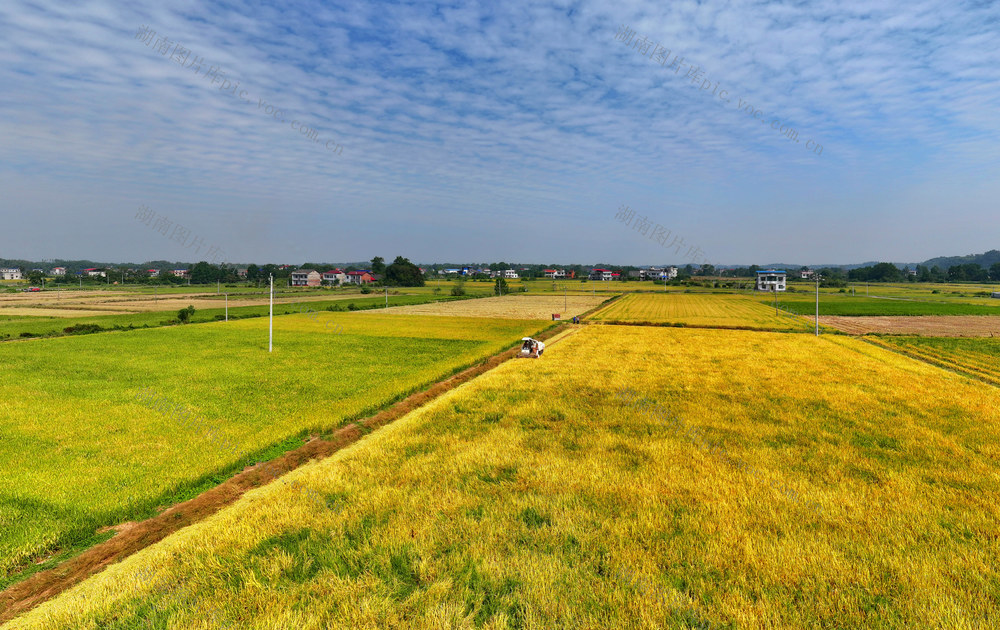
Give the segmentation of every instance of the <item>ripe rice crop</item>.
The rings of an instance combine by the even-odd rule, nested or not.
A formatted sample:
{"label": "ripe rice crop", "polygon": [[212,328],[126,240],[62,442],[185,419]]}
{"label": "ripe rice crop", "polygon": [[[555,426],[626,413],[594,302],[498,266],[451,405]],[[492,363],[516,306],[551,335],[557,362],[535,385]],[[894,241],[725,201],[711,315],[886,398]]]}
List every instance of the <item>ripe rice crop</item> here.
{"label": "ripe rice crop", "polygon": [[90,543],[97,528],[150,515],[157,505],[169,505],[213,485],[279,445],[296,446],[307,433],[333,429],[351,419],[367,415],[417,389],[514,344],[540,329],[540,322],[432,317],[399,317],[326,312],[275,318],[274,353],[268,354],[266,318],[0,344],[0,463],[0,584],[42,553]]}
{"label": "ripe rice crop", "polygon": [[809,323],[798,317],[782,312],[776,315],[774,308],[763,306],[756,300],[742,295],[693,293],[654,293],[627,295],[588,317],[589,320],[646,323],[775,330],[808,330]]}
{"label": "ripe rice crop", "polygon": [[994,384],[1000,386],[1000,338],[946,338],[924,337],[894,337],[872,338],[871,342],[902,351],[916,358],[972,375]]}
{"label": "ripe rice crop", "polygon": [[399,314],[440,315],[449,316],[551,320],[552,313],[559,313],[565,321],[598,305],[608,297],[580,295],[567,297],[550,295],[527,295],[513,294],[501,297],[483,298],[473,300],[404,306],[387,309],[387,313]]}
{"label": "ripe rice crop", "polygon": [[[335,454],[286,476],[324,497],[326,508],[279,482],[253,491],[228,509],[129,558],[5,626],[5,630],[136,627],[148,619],[155,627],[354,628],[684,628],[995,628],[1000,604],[1000,541],[996,526],[1000,501],[1000,411],[994,388],[847,337],[620,326],[589,326],[548,349],[542,360],[509,362]],[[720,460],[615,395],[624,384],[700,429],[704,439],[760,471],[756,476]],[[801,502],[774,488],[794,487]]]}

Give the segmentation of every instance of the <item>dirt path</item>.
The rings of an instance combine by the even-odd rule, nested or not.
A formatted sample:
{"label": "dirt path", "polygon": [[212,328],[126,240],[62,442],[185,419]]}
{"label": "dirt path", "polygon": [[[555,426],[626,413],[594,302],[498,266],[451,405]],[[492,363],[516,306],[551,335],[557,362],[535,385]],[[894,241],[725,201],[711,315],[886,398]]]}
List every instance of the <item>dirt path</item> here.
{"label": "dirt path", "polygon": [[[49,570],[40,572],[0,592],[0,625],[57,595],[110,565],[165,538],[177,530],[200,521],[238,500],[246,491],[273,481],[280,475],[299,467],[313,459],[321,459],[355,442],[368,433],[405,415],[447,392],[513,358],[520,350],[519,342],[516,347],[509,349],[434,385],[422,392],[415,393],[373,416],[348,425],[338,430],[328,439],[313,438],[301,447],[271,461],[249,467],[218,486],[188,501],[172,506],[154,517],[137,523],[124,523],[113,528],[117,533],[113,538],[95,546]],[[536,338],[556,343],[576,331],[564,324],[538,334]]]}

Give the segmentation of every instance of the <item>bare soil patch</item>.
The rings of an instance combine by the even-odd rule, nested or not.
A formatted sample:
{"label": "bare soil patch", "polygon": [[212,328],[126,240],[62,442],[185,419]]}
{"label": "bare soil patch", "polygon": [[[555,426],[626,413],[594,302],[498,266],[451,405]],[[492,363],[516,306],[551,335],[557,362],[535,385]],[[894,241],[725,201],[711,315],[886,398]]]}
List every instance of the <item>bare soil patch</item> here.
{"label": "bare soil patch", "polygon": [[820,317],[820,323],[850,334],[863,334],[872,333],[932,336],[1000,336],[1000,316],[952,315],[946,316],[834,316]]}

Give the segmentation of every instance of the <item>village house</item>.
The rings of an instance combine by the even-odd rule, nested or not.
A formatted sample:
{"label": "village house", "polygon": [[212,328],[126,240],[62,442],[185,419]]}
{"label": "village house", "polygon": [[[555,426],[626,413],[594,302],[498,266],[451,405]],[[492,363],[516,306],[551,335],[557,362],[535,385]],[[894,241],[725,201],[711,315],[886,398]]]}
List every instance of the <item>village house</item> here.
{"label": "village house", "polygon": [[344,284],[346,280],[346,275],[339,267],[338,269],[328,270],[322,274],[322,282],[328,285],[335,285]]}
{"label": "village house", "polygon": [[589,280],[604,281],[620,280],[620,274],[607,269],[596,268],[593,269],[588,277]]}
{"label": "village house", "polygon": [[786,287],[786,272],[782,270],[764,270],[762,271],[757,271],[757,275],[756,290],[761,291],[785,291]]}
{"label": "village house", "polygon": [[49,272],[53,276],[66,276],[66,267],[55,267]]}
{"label": "village house", "polygon": [[546,278],[558,279],[566,277],[566,271],[564,270],[547,269],[543,271]]}
{"label": "village house", "polygon": [[322,276],[318,271],[311,269],[299,269],[291,273],[291,286],[320,286],[322,281]]}
{"label": "village house", "polygon": [[22,274],[20,268],[0,268],[0,280],[22,280]]}
{"label": "village house", "polygon": [[99,268],[89,268],[82,271],[89,277],[106,277],[106,272]]}
{"label": "village house", "polygon": [[376,280],[369,270],[361,270],[359,271],[346,272],[346,282],[349,284],[357,284],[361,285],[373,282]]}

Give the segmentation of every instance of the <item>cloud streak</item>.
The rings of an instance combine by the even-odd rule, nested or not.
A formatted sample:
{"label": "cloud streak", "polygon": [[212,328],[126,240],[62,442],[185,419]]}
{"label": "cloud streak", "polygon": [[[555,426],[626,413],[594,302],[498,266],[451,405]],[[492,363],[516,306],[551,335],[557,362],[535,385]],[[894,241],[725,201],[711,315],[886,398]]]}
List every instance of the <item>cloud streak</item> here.
{"label": "cloud streak", "polygon": [[[180,253],[115,221],[144,202],[201,232],[230,235],[223,247],[234,260],[343,260],[406,254],[412,259],[670,262],[654,244],[638,249],[628,235],[607,234],[606,209],[626,197],[729,262],[865,260],[879,255],[903,260],[994,248],[996,233],[900,220],[960,208],[970,223],[986,222],[998,191],[1000,55],[990,43],[1000,21],[1000,7],[990,3],[900,2],[623,2],[302,3],[292,7],[245,2],[115,3],[14,0],[0,5],[0,180],[6,224],[0,246],[8,257],[72,256],[114,259],[177,259]],[[825,147],[820,158],[716,98],[712,100],[613,39],[621,23],[662,42],[702,67],[730,92],[789,122]],[[134,40],[143,23],[221,68],[252,100],[229,94]],[[544,251],[515,237],[527,226],[549,236]],[[857,238],[860,223],[894,229],[891,234]],[[318,131],[319,144],[290,127],[295,119]],[[41,213],[52,226],[40,241],[34,224]],[[258,99],[281,110],[285,122],[267,116]],[[338,156],[323,148],[328,139],[346,147]]]}

